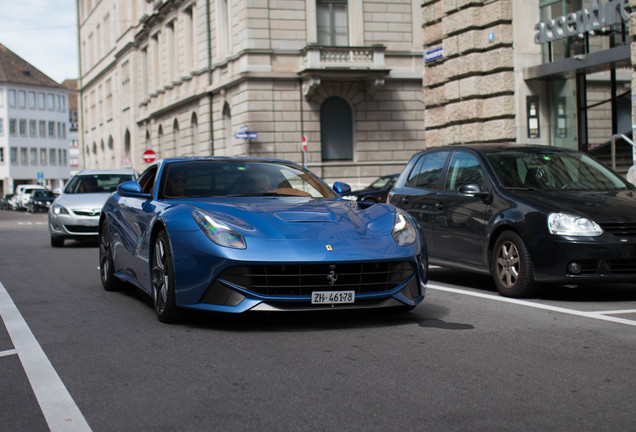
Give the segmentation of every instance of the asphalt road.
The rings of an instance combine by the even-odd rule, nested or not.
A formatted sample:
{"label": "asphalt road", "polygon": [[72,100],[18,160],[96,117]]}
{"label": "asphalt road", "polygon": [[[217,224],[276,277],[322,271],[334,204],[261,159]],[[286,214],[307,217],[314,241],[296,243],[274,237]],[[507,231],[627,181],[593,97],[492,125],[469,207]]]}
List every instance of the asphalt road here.
{"label": "asphalt road", "polygon": [[412,312],[398,315],[380,312],[287,314],[252,314],[233,316],[190,313],[179,325],[160,324],[146,298],[136,291],[115,293],[103,292],[99,281],[96,245],[68,241],[63,249],[50,248],[45,214],[35,215],[0,210],[0,430],[37,432],[49,430],[140,431],[635,431],[636,286],[550,289],[531,301],[508,301],[496,295],[488,278],[433,268],[426,300]]}

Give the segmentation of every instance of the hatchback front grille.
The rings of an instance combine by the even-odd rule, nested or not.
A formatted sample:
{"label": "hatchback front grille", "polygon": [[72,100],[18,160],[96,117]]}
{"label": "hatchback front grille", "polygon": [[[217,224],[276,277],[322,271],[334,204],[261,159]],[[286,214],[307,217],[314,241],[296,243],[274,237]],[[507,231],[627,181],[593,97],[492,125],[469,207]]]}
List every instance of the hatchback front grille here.
{"label": "hatchback front grille", "polygon": [[219,279],[257,294],[271,296],[309,296],[313,291],[322,290],[353,290],[357,294],[378,293],[390,291],[408,281],[414,274],[413,265],[409,262],[381,262],[379,263],[348,263],[326,264],[289,264],[238,266],[227,269],[220,275]]}
{"label": "hatchback front grille", "polygon": [[96,226],[92,226],[72,225],[65,225],[66,230],[71,233],[92,234],[98,235],[98,227]]}
{"label": "hatchback front grille", "polygon": [[601,228],[606,232],[613,234],[619,237],[636,237],[636,223],[604,223],[600,224]]}

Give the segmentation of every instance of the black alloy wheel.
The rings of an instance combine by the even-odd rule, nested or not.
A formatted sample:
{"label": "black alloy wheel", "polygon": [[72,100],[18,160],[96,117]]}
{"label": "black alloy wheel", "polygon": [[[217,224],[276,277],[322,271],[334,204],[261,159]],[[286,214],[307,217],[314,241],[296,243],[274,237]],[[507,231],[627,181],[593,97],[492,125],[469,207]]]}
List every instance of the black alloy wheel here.
{"label": "black alloy wheel", "polygon": [[520,298],[531,297],[537,294],[538,288],[534,278],[532,262],[528,249],[525,243],[519,235],[512,231],[505,231],[497,238],[492,252],[491,263],[491,275],[500,294],[507,297]]}
{"label": "black alloy wheel", "polygon": [[154,307],[159,320],[165,323],[172,323],[177,321],[179,311],[176,305],[174,286],[174,277],[173,264],[168,236],[166,231],[160,231],[157,236],[154,243],[152,258],[152,294]]}
{"label": "black alloy wheel", "polygon": [[103,219],[100,228],[98,240],[99,246],[99,253],[100,275],[103,288],[107,291],[118,291],[124,289],[125,283],[123,282],[114,275],[114,264],[112,254],[110,238],[107,219]]}

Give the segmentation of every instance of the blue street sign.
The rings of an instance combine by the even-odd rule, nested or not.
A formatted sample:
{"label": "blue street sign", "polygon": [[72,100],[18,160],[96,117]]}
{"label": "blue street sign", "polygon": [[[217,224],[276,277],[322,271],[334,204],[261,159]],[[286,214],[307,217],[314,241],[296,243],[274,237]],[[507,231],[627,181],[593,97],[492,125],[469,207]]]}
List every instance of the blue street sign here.
{"label": "blue street sign", "polygon": [[256,132],[239,132],[235,133],[235,138],[240,139],[257,139],[258,137],[258,133]]}

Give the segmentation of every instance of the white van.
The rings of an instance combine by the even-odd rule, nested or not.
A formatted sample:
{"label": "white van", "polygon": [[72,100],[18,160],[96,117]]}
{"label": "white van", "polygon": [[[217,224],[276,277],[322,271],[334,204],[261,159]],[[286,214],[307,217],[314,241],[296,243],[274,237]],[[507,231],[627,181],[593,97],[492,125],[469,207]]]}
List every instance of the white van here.
{"label": "white van", "polygon": [[22,185],[18,185],[15,192],[16,198],[15,203],[16,201],[17,210],[21,210],[26,208],[26,204],[29,200],[34,190],[39,189],[48,189],[45,187],[40,185],[30,184],[24,184]]}

